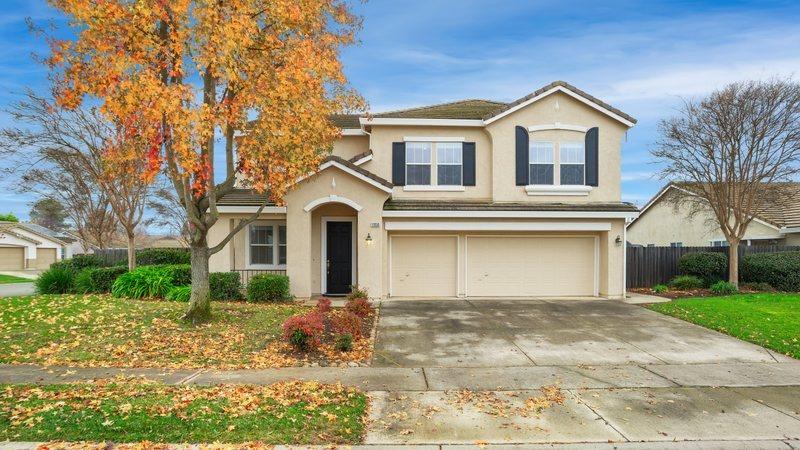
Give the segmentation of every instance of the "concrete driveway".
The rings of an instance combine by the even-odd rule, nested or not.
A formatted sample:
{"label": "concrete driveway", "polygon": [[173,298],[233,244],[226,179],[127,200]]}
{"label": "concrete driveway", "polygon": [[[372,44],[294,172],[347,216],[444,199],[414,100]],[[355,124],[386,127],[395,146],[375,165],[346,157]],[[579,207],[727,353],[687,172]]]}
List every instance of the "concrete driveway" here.
{"label": "concrete driveway", "polygon": [[490,367],[538,365],[590,365],[761,362],[783,362],[791,359],[781,355],[775,355],[761,347],[633,305],[606,300],[399,300],[383,302],[376,343],[374,365],[389,367]]}

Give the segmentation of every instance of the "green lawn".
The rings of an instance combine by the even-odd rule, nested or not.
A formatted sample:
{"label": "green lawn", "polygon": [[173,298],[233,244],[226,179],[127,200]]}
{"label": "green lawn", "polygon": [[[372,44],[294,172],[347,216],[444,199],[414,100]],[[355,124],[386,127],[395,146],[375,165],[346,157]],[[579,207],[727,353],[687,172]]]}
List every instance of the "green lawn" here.
{"label": "green lawn", "polygon": [[721,297],[679,299],[668,302],[649,305],[650,309],[710,328],[771,349],[784,354],[800,359],[800,294],[761,293],[759,294],[744,294]]}
{"label": "green lawn", "polygon": [[33,282],[34,280],[10,275],[0,274],[0,284],[20,283],[29,282]]}
{"label": "green lawn", "polygon": [[256,441],[268,444],[349,444],[361,442],[364,431],[364,417],[367,407],[366,395],[356,390],[340,386],[298,381],[280,383],[269,386],[225,385],[209,387],[179,386],[116,380],[102,380],[93,384],[69,384],[41,386],[27,385],[0,385],[0,441],[89,441],[136,442],[147,441],[160,443],[205,442],[235,443]]}
{"label": "green lawn", "polygon": [[218,368],[225,369],[290,365],[266,348],[280,336],[280,327],[285,318],[308,309],[297,304],[257,304],[222,302],[213,302],[213,322],[195,328],[179,320],[187,304],[163,301],[146,301],[114,298],[109,295],[39,295],[0,299],[0,363],[34,363],[52,365],[196,368]]}

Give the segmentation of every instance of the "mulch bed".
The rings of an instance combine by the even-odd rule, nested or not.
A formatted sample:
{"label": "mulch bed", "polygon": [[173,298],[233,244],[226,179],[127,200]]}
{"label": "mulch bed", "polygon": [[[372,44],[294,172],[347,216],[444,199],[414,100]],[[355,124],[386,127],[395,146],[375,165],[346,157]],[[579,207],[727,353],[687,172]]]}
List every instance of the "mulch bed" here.
{"label": "mulch bed", "polygon": [[[666,292],[658,293],[654,293],[651,288],[628,288],[627,291],[641,294],[657,296],[671,299],[675,299],[695,297],[715,297],[720,295],[712,293],[708,288],[686,290],[677,290],[671,289]],[[745,288],[741,288],[739,293],[756,293],[761,292],[754,290]]]}

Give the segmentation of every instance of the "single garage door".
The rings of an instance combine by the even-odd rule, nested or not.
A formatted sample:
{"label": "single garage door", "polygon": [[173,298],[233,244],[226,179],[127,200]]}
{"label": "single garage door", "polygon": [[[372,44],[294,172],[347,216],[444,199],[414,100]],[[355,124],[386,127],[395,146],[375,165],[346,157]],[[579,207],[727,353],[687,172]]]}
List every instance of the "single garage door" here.
{"label": "single garage door", "polygon": [[438,296],[455,297],[457,293],[457,249],[458,241],[457,236],[400,236],[391,236],[391,295],[403,297]]}
{"label": "single garage door", "polygon": [[0,247],[0,270],[24,270],[24,247]]}
{"label": "single garage door", "polygon": [[485,296],[528,297],[557,296],[596,296],[595,285],[597,262],[595,237],[497,236],[467,236],[466,249],[466,277],[467,295],[481,297]]}
{"label": "single garage door", "polygon": [[37,248],[37,256],[35,264],[37,269],[46,269],[50,267],[50,265],[56,261],[56,255],[57,249],[51,248]]}

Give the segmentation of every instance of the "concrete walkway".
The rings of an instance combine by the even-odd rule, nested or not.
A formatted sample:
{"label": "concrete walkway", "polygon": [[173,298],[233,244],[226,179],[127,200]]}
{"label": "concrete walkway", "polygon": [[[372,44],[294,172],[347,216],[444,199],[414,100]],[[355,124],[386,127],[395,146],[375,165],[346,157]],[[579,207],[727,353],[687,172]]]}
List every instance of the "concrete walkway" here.
{"label": "concrete walkway", "polygon": [[35,286],[33,282],[28,283],[24,282],[18,283],[12,283],[0,284],[0,297],[5,297],[26,296],[35,294]]}

